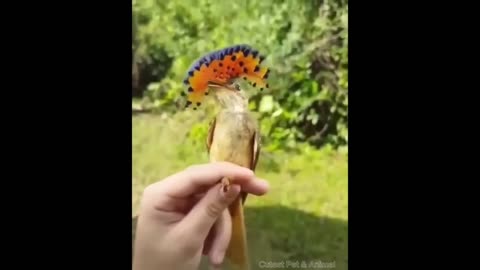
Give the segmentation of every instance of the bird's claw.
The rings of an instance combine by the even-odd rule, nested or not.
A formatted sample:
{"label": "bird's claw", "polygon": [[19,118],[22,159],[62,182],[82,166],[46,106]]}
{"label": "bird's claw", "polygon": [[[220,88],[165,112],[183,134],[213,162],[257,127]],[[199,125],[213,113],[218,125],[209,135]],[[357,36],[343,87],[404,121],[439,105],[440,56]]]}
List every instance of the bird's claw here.
{"label": "bird's claw", "polygon": [[228,178],[224,177],[223,179],[222,177],[221,184],[221,185],[223,192],[227,192],[229,190],[230,186],[230,180]]}

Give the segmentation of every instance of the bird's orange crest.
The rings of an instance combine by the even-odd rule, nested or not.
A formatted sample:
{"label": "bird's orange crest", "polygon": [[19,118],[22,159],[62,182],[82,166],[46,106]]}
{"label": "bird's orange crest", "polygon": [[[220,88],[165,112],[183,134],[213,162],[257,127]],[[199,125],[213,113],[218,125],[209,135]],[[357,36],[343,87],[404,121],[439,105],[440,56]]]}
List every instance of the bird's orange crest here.
{"label": "bird's orange crest", "polygon": [[201,105],[204,97],[208,94],[209,84],[228,85],[237,79],[242,78],[247,81],[253,86],[262,90],[269,87],[267,81],[269,70],[261,65],[265,57],[259,54],[259,52],[247,45],[236,45],[212,52],[195,61],[189,69],[183,82],[186,87],[186,92],[181,95],[187,95],[186,108],[193,104],[194,109]]}

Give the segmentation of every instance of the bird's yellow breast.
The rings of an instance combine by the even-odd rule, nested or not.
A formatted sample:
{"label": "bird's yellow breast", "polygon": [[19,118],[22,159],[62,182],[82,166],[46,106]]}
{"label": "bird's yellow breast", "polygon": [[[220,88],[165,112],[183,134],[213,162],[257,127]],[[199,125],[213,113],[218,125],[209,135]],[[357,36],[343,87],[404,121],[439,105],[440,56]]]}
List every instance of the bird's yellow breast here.
{"label": "bird's yellow breast", "polygon": [[217,161],[227,161],[250,169],[253,157],[253,146],[256,129],[256,121],[246,112],[237,112],[223,111],[218,114],[216,118],[216,122],[210,150],[210,160],[214,162]]}

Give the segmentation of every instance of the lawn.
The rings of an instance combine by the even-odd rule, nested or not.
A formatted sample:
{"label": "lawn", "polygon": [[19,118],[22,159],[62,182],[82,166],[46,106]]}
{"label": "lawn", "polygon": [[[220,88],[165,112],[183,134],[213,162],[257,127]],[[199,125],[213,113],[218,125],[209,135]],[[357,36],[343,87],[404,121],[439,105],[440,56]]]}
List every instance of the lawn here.
{"label": "lawn", "polygon": [[[329,269],[318,265],[309,267],[308,263],[320,261],[324,263],[334,262],[335,269],[348,269],[348,189],[348,168],[346,155],[328,149],[318,150],[309,149],[299,154],[262,152],[256,174],[270,182],[271,190],[267,195],[260,197],[249,196],[246,203],[246,219],[252,269],[266,269],[265,262],[284,263],[284,268],[289,268],[287,264],[301,263],[296,267],[290,265],[290,269]],[[143,114],[132,117],[133,131],[132,147],[133,151],[133,187],[132,215],[136,214],[140,195],[147,185],[194,164],[208,162],[203,136],[207,121],[186,113],[182,113],[171,117],[159,114]],[[302,261],[308,264],[306,268],[301,266]]]}

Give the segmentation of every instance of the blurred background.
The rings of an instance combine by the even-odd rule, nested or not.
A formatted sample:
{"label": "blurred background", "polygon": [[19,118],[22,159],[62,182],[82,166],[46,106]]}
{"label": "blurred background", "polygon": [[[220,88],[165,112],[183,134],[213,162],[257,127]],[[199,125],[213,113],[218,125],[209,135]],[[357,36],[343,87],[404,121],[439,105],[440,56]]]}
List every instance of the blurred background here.
{"label": "blurred background", "polygon": [[208,100],[198,111],[186,110],[179,106],[184,88],[182,82],[191,63],[211,51],[238,44],[249,44],[267,58],[262,63],[270,69],[269,80],[270,88],[261,92],[247,88],[250,98],[250,107],[260,122],[263,146],[256,175],[269,180],[272,192],[262,197],[249,196],[246,205],[246,221],[253,269],[262,269],[262,262],[307,263],[303,269],[334,268],[348,269],[348,189],[348,1],[287,0],[227,1],[197,0],[133,0],[132,84],[133,164],[133,186],[132,216],[136,214],[141,193],[147,185],[194,164],[208,162],[205,141],[209,121],[214,117],[214,108]]}

